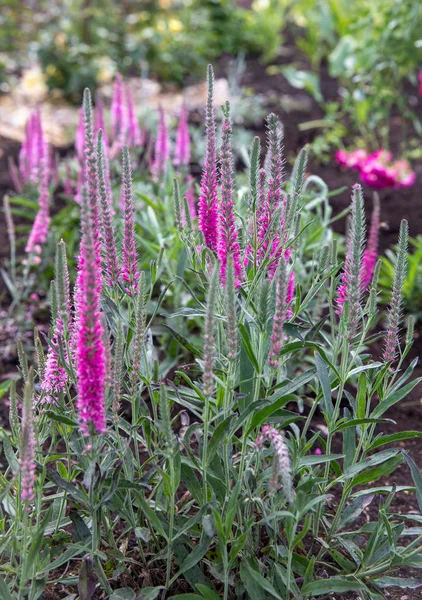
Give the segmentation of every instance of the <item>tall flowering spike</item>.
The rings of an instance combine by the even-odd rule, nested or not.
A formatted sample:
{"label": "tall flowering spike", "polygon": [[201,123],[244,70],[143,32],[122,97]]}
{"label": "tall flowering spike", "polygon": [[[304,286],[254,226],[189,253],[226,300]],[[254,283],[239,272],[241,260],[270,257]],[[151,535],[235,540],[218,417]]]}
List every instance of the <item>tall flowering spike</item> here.
{"label": "tall flowering spike", "polygon": [[271,338],[271,347],[268,360],[269,364],[276,367],[278,366],[281,347],[283,342],[283,326],[287,317],[288,307],[289,281],[287,275],[287,266],[284,257],[281,257],[279,261],[276,285],[276,291],[275,310]]}
{"label": "tall flowering spike", "polygon": [[227,260],[230,254],[233,258],[233,263],[236,287],[240,287],[242,276],[242,268],[240,254],[240,248],[238,240],[238,232],[236,227],[233,201],[234,191],[233,157],[232,150],[232,130],[229,106],[227,102],[225,109],[225,115],[222,127],[222,136],[220,157],[221,169],[221,197],[218,209],[218,244],[217,249],[220,262],[220,279],[224,285],[226,280]]}
{"label": "tall flowering spike", "polygon": [[260,434],[256,440],[256,446],[258,449],[262,449],[266,440],[268,440],[274,449],[275,455],[275,460],[273,472],[273,476],[270,484],[272,492],[277,489],[278,479],[280,475],[283,486],[283,490],[288,502],[292,502],[294,499],[294,494],[293,487],[289,454],[288,448],[284,440],[283,434],[276,429],[266,424],[262,429]]}
{"label": "tall flowering spike", "polygon": [[65,324],[69,321],[71,307],[70,298],[70,286],[67,260],[66,245],[62,239],[57,246],[55,266],[56,286],[58,309],[58,313]]}
{"label": "tall flowering spike", "polygon": [[[267,148],[266,165],[268,173],[267,197],[264,201],[260,203],[257,231],[258,251],[258,263],[260,263],[267,257],[269,264],[269,272],[270,276],[274,276],[277,268],[278,260],[283,253],[282,240],[279,233],[280,227],[283,232],[284,228],[284,220],[281,215],[285,213],[282,209],[282,192],[281,188],[283,180],[283,132],[281,124],[275,114],[271,113],[267,119]],[[280,225],[273,222],[275,216],[281,220]]]}
{"label": "tall flowering spike", "polygon": [[89,89],[85,87],[83,98],[84,124],[84,174],[87,187],[90,212],[92,219],[92,223],[97,259],[100,265],[100,256],[101,242],[98,197],[97,159],[94,140],[93,121],[91,94]]}
{"label": "tall flowering spike", "polygon": [[121,129],[123,117],[123,88],[122,77],[119,72],[116,76],[113,88],[112,102],[111,107],[111,127],[112,139],[116,140],[119,135]]}
{"label": "tall flowering spike", "polygon": [[179,167],[188,167],[190,160],[190,138],[188,122],[188,115],[185,103],[183,103],[181,108],[178,125],[175,146],[174,166]]}
{"label": "tall flowering spike", "polygon": [[204,238],[206,246],[213,251],[217,252],[218,228],[218,203],[217,180],[216,126],[214,108],[214,73],[211,65],[208,65],[207,74],[208,92],[205,121],[206,137],[206,152],[201,181],[201,186],[199,200],[199,226]]}
{"label": "tall flowering spike", "polygon": [[140,271],[139,290],[136,303],[135,334],[133,344],[132,367],[131,379],[132,384],[133,391],[140,378],[141,361],[146,330],[147,308],[147,301],[148,299],[144,271]]}
{"label": "tall flowering spike", "polygon": [[114,344],[113,367],[113,384],[112,388],[113,394],[113,400],[112,409],[114,418],[117,418],[120,407],[120,395],[124,358],[124,342],[125,342],[123,325],[120,319],[117,325],[117,335]]}
{"label": "tall flowering spike", "polygon": [[403,288],[406,276],[407,268],[408,225],[407,220],[402,220],[400,225],[399,246],[395,273],[393,283],[392,293],[389,307],[388,316],[387,332],[385,338],[385,343],[383,355],[383,360],[387,362],[395,361],[399,344],[399,329],[401,324],[402,318]]}
{"label": "tall flowering spike", "polygon": [[105,259],[107,284],[110,286],[114,285],[118,280],[120,270],[118,262],[112,218],[112,206],[106,179],[105,158],[105,154],[103,140],[103,132],[100,128],[98,132],[97,143],[97,156],[98,164],[97,168],[99,188],[99,194],[101,209],[102,237],[102,241],[103,255]]}
{"label": "tall flowering spike", "polygon": [[97,260],[91,214],[87,190],[83,188],[82,223],[82,233],[79,260],[77,311],[76,346],[75,350],[77,387],[77,407],[82,434],[86,436],[91,432],[104,433],[106,429],[105,400],[106,374],[106,356],[103,338],[103,330],[100,311],[100,299],[101,277]]}
{"label": "tall flowering spike", "polygon": [[[34,221],[25,250],[28,253],[37,255],[41,254],[42,246],[47,240],[49,226],[50,222],[49,209],[49,201],[50,197],[49,188],[49,173],[47,163],[47,159],[44,147],[44,153],[40,168],[41,170],[39,186],[39,209]],[[38,256],[37,263],[40,260]]]}
{"label": "tall flowering spike", "polygon": [[362,293],[361,278],[361,268],[365,235],[365,226],[364,203],[361,185],[355,184],[353,190],[350,222],[346,242],[346,252],[343,276],[338,291],[338,314],[342,313],[345,301],[349,304],[346,327],[349,337],[354,337],[358,327],[361,308],[360,302]]}
{"label": "tall flowering spike", "polygon": [[227,323],[227,336],[228,354],[227,356],[229,360],[235,360],[237,355],[238,349],[237,329],[236,318],[235,289],[235,275],[232,254],[228,257],[226,286],[226,301]]}
{"label": "tall flowering spike", "polygon": [[24,389],[24,398],[22,410],[22,424],[19,462],[21,473],[21,497],[23,502],[26,503],[28,510],[28,504],[34,500],[35,470],[35,442],[34,427],[33,404],[34,387],[33,376],[33,371],[31,367]]}
{"label": "tall flowering spike", "polygon": [[138,147],[142,145],[143,139],[142,133],[140,129],[139,123],[136,115],[135,108],[132,95],[128,83],[125,87],[126,107],[128,126],[128,145]]}
{"label": "tall flowering spike", "polygon": [[165,173],[166,167],[169,157],[170,150],[169,145],[169,135],[166,122],[165,114],[161,105],[159,108],[159,119],[156,142],[155,141],[154,160],[152,166],[152,174],[154,182],[158,182],[161,176]]}
{"label": "tall flowering spike", "polygon": [[214,381],[213,374],[215,358],[214,355],[215,350],[214,329],[215,314],[217,290],[217,278],[219,270],[219,265],[217,262],[214,267],[210,284],[208,295],[205,322],[205,329],[203,339],[203,362],[204,366],[203,379],[203,391],[205,395],[212,396],[214,389]]}
{"label": "tall flowering spike", "polygon": [[124,229],[123,250],[122,273],[122,278],[125,283],[127,292],[131,295],[138,293],[138,286],[139,274],[134,233],[134,217],[133,202],[132,179],[132,174],[129,151],[127,147],[124,147],[122,155],[122,181],[124,201]]}
{"label": "tall flowering spike", "polygon": [[284,163],[283,154],[283,130],[280,122],[277,116],[272,112],[267,118],[267,134],[268,152],[269,168],[268,197],[269,205],[272,210],[279,205],[281,198],[281,188],[283,180],[283,167]]}
{"label": "tall flowering spike", "polygon": [[379,232],[380,224],[380,203],[378,195],[374,193],[373,208],[367,245],[363,257],[361,269],[361,283],[362,291],[366,290],[370,284],[372,279],[377,259],[378,251]]}

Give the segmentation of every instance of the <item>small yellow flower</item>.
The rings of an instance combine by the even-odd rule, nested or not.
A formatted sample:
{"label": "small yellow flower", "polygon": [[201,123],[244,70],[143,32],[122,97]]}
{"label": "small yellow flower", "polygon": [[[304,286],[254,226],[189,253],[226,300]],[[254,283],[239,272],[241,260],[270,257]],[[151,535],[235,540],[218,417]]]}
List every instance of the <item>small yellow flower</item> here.
{"label": "small yellow flower", "polygon": [[31,68],[24,71],[21,81],[20,86],[22,90],[25,94],[30,94],[33,98],[37,100],[43,98],[47,94],[48,90],[44,74],[39,66],[36,66]]}
{"label": "small yellow flower", "polygon": [[55,39],[54,38],[56,48],[63,50],[66,45],[68,40],[66,33],[62,32],[60,32],[56,34]]}
{"label": "small yellow flower", "polygon": [[99,71],[97,76],[97,80],[100,84],[104,84],[109,82],[113,79],[115,72],[115,64],[108,56],[104,56],[97,59],[97,64]]}
{"label": "small yellow flower", "polygon": [[54,76],[57,72],[57,68],[52,64],[49,64],[45,69],[45,73],[50,77]]}
{"label": "small yellow flower", "polygon": [[174,34],[178,33],[183,30],[183,25],[181,21],[180,20],[175,18],[170,18],[172,19],[169,19],[168,25],[170,32]]}

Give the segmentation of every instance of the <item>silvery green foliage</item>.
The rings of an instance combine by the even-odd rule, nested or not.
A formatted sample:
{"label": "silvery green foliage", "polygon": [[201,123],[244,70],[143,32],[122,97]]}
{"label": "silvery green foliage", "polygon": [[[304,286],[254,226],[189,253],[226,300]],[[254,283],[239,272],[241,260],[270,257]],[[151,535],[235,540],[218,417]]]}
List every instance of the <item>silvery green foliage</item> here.
{"label": "silvery green foliage", "polygon": [[[43,359],[38,339],[38,371],[31,370],[23,344],[18,344],[21,380],[30,381],[36,445],[34,499],[22,498],[20,464],[22,381],[11,385],[10,430],[0,430],[4,468],[1,480],[2,505],[0,518],[1,598],[41,598],[44,586],[59,579],[68,596],[94,593],[108,600],[126,597],[176,598],[189,594],[196,599],[259,600],[267,598],[304,599],[356,593],[365,600],[381,599],[390,585],[417,589],[417,578],[401,578],[398,566],[421,567],[420,514],[394,515],[392,500],[404,491],[422,510],[422,484],[416,463],[399,443],[422,434],[391,429],[390,410],[420,383],[412,377],[416,362],[404,363],[414,335],[411,320],[402,346],[398,345],[394,363],[380,361],[369,344],[378,315],[377,299],[379,264],[367,292],[349,285],[350,304],[356,304],[357,335],[346,337],[344,324],[355,318],[349,306],[344,315],[337,315],[337,290],[343,271],[342,240],[333,237],[328,191],[321,179],[306,176],[306,151],[301,151],[289,180],[287,164],[283,168],[283,180],[273,193],[286,199],[283,224],[291,257],[272,273],[267,259],[245,261],[245,280],[235,288],[232,257],[228,255],[226,285],[220,285],[217,256],[206,244],[171,178],[145,186],[146,173],[134,170],[134,237],[140,269],[138,294],[129,294],[121,281],[103,282],[100,312],[113,357],[105,388],[106,428],[102,435],[82,436],[75,407],[78,396],[73,338],[79,324],[65,324],[64,345],[57,353],[67,376],[66,390],[55,405],[45,408],[42,403]],[[256,212],[267,191],[257,140],[253,141],[248,191],[234,200],[237,223],[243,223],[242,252],[254,247]],[[349,253],[352,279],[357,284],[364,243],[364,200],[360,189],[353,189],[353,235]],[[60,245],[51,307],[54,324],[58,308],[65,305],[67,282],[64,248]],[[406,259],[406,228],[403,224],[393,299],[400,296]],[[415,485],[395,486],[387,482],[405,459]],[[283,304],[289,269],[294,269],[297,284],[287,313]],[[281,211],[271,213],[266,234],[269,249],[273,234],[281,232]],[[279,152],[281,142],[276,118],[272,116],[273,152]],[[392,303],[388,323],[400,323],[400,303]],[[121,235],[121,214],[115,214],[112,225],[118,239]],[[274,173],[278,176],[284,157],[273,156]],[[276,324],[277,344],[270,343]],[[269,364],[270,351],[274,353],[275,366]]]}

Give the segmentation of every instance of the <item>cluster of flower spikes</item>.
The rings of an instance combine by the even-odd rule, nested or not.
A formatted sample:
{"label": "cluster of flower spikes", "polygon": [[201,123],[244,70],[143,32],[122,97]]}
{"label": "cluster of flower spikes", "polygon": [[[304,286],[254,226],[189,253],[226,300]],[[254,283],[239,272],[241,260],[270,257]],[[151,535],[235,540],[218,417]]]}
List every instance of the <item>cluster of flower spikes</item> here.
{"label": "cluster of flower spikes", "polygon": [[383,149],[377,151],[369,155],[364,149],[358,149],[350,152],[342,150],[338,150],[336,154],[336,160],[342,166],[358,171],[363,183],[374,189],[396,188],[404,188],[412,186],[415,181],[416,175],[405,160],[398,160],[394,161],[391,153]]}

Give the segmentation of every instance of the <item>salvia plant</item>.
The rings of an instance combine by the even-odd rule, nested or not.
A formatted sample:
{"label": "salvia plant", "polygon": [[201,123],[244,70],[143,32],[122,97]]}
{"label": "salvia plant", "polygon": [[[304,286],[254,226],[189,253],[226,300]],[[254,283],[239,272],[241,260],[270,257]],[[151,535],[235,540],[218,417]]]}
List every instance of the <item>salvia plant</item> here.
{"label": "salvia plant", "polygon": [[[422,510],[422,478],[412,458],[398,443],[422,434],[404,430],[384,435],[389,409],[406,397],[420,381],[411,377],[417,361],[405,363],[413,338],[412,321],[402,337],[402,288],[406,277],[408,224],[403,220],[385,332],[373,334],[379,317],[377,305],[379,207],[376,201],[367,236],[362,188],[353,186],[344,262],[339,262],[325,183],[307,173],[307,151],[301,150],[290,174],[283,157],[283,128],[276,115],[268,115],[265,154],[257,137],[251,147],[247,187],[238,188],[233,157],[230,106],[224,105],[221,132],[217,131],[213,98],[213,71],[209,66],[205,125],[207,142],[196,217],[187,198],[185,181],[168,182],[162,172],[168,156],[168,135],[162,110],[153,171],[158,198],[143,205],[134,191],[131,152],[122,145],[122,211],[114,211],[109,194],[105,156],[107,144],[101,127],[95,132],[89,91],[84,92],[82,156],[84,174],[80,210],[81,237],[76,272],[69,268],[69,253],[63,240],[58,245],[50,297],[51,327],[47,339],[35,332],[35,359],[18,343],[20,379],[11,384],[9,427],[1,429],[2,457],[0,525],[0,589],[2,600],[35,600],[59,586],[70,598],[149,599],[302,599],[354,593],[367,600],[384,598],[388,586],[419,587],[418,579],[400,576],[402,567],[422,568],[421,513],[396,514],[395,497],[404,491],[414,495]],[[401,463],[408,464],[415,486],[397,486],[386,481]],[[118,80],[113,99],[113,130],[120,127],[125,85]],[[187,166],[186,114],[179,127],[177,161]],[[381,357],[370,349],[376,336],[384,339]]]}

